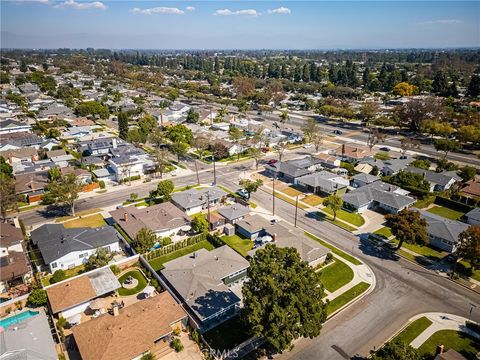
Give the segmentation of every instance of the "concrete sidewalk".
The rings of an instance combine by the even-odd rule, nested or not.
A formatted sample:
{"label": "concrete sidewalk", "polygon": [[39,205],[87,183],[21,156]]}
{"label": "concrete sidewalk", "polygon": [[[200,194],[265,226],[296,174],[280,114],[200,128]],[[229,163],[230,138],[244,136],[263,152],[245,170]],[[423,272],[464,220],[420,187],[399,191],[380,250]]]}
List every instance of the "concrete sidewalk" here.
{"label": "concrete sidewalk", "polygon": [[423,313],[425,314],[420,314],[410,320],[410,323],[418,318],[425,317],[432,321],[432,324],[413,340],[410,344],[413,348],[418,348],[426,341],[435,333],[441,330],[450,330],[459,331],[467,334],[479,340],[480,340],[480,334],[473,331],[465,326],[465,322],[469,320],[463,317],[451,314],[439,313]]}

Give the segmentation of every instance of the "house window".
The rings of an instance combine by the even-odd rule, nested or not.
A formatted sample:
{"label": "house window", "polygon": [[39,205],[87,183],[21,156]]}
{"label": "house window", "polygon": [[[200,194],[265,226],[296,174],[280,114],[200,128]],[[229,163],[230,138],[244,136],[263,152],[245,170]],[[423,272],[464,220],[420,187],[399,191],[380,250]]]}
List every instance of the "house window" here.
{"label": "house window", "polygon": [[57,264],[55,263],[51,263],[51,267],[52,269],[57,267]]}
{"label": "house window", "polygon": [[79,258],[83,258],[88,256],[88,253],[82,253],[84,254],[80,254],[79,257]]}

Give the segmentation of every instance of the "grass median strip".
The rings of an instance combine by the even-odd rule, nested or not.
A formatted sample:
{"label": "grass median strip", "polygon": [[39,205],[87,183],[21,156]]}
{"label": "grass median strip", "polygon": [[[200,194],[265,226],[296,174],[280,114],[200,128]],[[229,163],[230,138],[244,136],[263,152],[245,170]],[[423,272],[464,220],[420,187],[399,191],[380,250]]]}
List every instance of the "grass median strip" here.
{"label": "grass median strip", "polygon": [[[289,203],[295,206],[296,202],[295,200],[288,197],[279,192],[275,191],[275,197],[276,197]],[[305,205],[299,201],[298,203],[298,207],[302,209],[307,209],[308,207],[309,206]]]}
{"label": "grass median strip", "polygon": [[397,334],[393,340],[397,340],[402,342],[408,345],[433,323],[427,317],[421,317],[410,324],[402,331],[398,335]]}
{"label": "grass median strip", "polygon": [[336,311],[366,291],[371,285],[365,282],[361,282],[345,292],[340,295],[331,301],[330,302],[327,307],[327,316],[329,316]]}
{"label": "grass median strip", "polygon": [[309,237],[318,242],[332,251],[332,253],[340,257],[341,257],[355,265],[360,265],[363,263],[341,250],[330,244],[321,239],[316,236],[305,231],[305,235]]}

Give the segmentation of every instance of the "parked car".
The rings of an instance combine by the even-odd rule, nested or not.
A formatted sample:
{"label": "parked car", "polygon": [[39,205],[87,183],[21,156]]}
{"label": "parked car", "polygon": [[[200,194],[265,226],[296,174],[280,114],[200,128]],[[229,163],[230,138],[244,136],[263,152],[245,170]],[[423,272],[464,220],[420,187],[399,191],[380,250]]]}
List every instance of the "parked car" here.
{"label": "parked car", "polygon": [[236,194],[243,198],[243,199],[248,200],[250,196],[250,194],[244,189],[238,189],[236,192]]}
{"label": "parked car", "polygon": [[341,135],[344,133],[340,130],[333,130],[332,133],[337,135]]}
{"label": "parked car", "polygon": [[267,161],[268,166],[269,165],[273,165],[274,164],[279,160],[273,159],[271,159]]}
{"label": "parked car", "polygon": [[270,151],[270,148],[268,147],[264,147],[261,149],[263,153],[266,153]]}
{"label": "parked car", "polygon": [[382,151],[389,152],[391,149],[388,147],[381,147],[380,150]]}
{"label": "parked car", "polygon": [[302,146],[305,148],[309,148],[313,147],[313,145],[309,143],[305,144]]}

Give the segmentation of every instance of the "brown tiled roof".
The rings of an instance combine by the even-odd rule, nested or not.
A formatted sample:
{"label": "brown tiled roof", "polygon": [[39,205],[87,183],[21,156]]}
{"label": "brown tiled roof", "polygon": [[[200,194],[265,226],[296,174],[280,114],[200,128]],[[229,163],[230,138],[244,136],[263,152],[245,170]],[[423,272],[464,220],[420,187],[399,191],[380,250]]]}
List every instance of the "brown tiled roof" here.
{"label": "brown tiled roof", "polygon": [[115,316],[107,314],[73,327],[73,333],[78,349],[83,360],[128,360],[139,356],[153,347],[155,341],[172,332],[172,324],[187,316],[183,309],[175,301],[167,291],[146,300],[142,300],[119,311],[119,315]]}
{"label": "brown tiled roof", "polygon": [[34,191],[43,190],[48,184],[48,171],[38,171],[40,172],[35,172],[24,174],[20,174],[15,176],[15,185],[16,193],[24,193]]}
{"label": "brown tiled roof", "polygon": [[91,120],[84,118],[78,118],[76,119],[69,124],[72,126],[91,126],[95,125],[95,122]]}
{"label": "brown tiled roof", "polygon": [[[120,208],[111,212],[110,213],[115,221],[131,238],[135,238],[136,234],[143,228],[148,228],[155,232],[165,230],[174,229],[190,224],[190,217],[170,202],[167,202],[140,209],[134,206],[131,206]],[[125,214],[127,214],[127,221],[125,221]]]}
{"label": "brown tiled roof", "polygon": [[90,175],[89,171],[84,169],[79,168],[75,168],[71,166],[67,166],[69,167],[65,167],[61,168],[61,171],[62,175],[73,174],[77,176],[88,175]]}
{"label": "brown tiled roof", "polygon": [[[30,270],[26,257],[25,252],[9,251],[7,256],[2,257],[2,262],[0,268],[0,281],[6,281],[15,279],[27,274]],[[4,265],[2,264],[7,263]]]}
{"label": "brown tiled roof", "polygon": [[10,160],[12,158],[36,158],[38,154],[37,150],[33,147],[31,148],[23,148],[11,150],[7,150],[0,152],[0,156],[3,156],[6,160]]}
{"label": "brown tiled roof", "polygon": [[3,247],[8,247],[17,244],[23,240],[23,235],[21,229],[14,226],[14,224],[10,223],[0,223],[0,245]]}
{"label": "brown tiled roof", "polygon": [[[362,159],[369,156],[373,155],[374,152],[370,151],[370,149],[369,148],[365,146],[361,146],[351,145],[346,144],[344,147],[344,155],[351,158],[358,159]],[[342,155],[342,146],[340,146],[335,150],[338,157]]]}
{"label": "brown tiled roof", "polygon": [[62,156],[67,154],[65,150],[63,149],[59,149],[55,150],[47,151],[46,154],[47,158],[58,157],[58,156]]}
{"label": "brown tiled roof", "polygon": [[71,307],[82,303],[96,297],[97,295],[92,285],[88,276],[82,276],[55,285],[46,289],[47,294],[52,311],[54,314]]}
{"label": "brown tiled roof", "polygon": [[461,193],[462,192],[467,195],[480,197],[480,177],[477,177],[477,178],[466,183],[468,185],[461,189]]}

